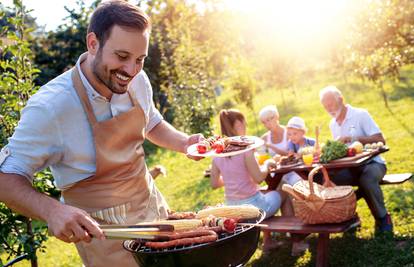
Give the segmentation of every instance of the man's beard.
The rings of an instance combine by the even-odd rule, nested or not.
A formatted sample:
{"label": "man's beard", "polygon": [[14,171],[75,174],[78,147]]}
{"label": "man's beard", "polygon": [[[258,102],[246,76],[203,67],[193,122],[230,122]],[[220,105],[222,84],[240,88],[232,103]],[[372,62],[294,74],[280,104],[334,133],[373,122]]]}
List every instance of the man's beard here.
{"label": "man's beard", "polygon": [[342,108],[339,108],[338,110],[333,113],[329,113],[330,116],[334,119],[338,119],[338,118],[340,115],[342,111]]}
{"label": "man's beard", "polygon": [[108,71],[106,67],[102,64],[102,54],[101,50],[99,50],[92,65],[92,71],[97,79],[107,87],[112,93],[119,94],[123,94],[127,91],[128,87],[128,85],[124,86],[121,86],[114,81],[112,79],[113,75],[115,75],[115,73],[119,73],[124,76],[128,77],[130,76],[123,71],[119,70],[111,70],[109,71],[109,75],[110,76],[106,77],[106,73],[108,73]]}

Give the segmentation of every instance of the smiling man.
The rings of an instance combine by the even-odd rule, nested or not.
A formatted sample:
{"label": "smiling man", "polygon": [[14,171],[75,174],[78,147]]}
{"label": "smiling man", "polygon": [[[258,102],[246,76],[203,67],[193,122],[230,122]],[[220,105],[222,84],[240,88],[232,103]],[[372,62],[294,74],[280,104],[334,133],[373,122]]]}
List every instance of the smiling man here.
{"label": "smiling man", "polygon": [[[75,67],[52,80],[32,96],[22,113],[21,119],[6,147],[2,149],[0,157],[0,200],[16,211],[28,216],[46,221],[50,231],[58,238],[66,242],[75,242],[79,253],[86,266],[137,266],[132,255],[124,250],[121,241],[105,239],[99,224],[133,224],[143,221],[150,221],[166,217],[168,207],[153,181],[146,166],[142,144],[145,138],[160,146],[184,153],[189,145],[198,142],[202,135],[197,134],[190,136],[178,131],[164,120],[152,102],[152,90],[149,80],[142,68],[148,52],[150,25],[148,16],[138,8],[124,1],[109,1],[101,4],[92,15],[86,38],[87,52],[80,56]],[[58,189],[62,189],[62,203],[34,190],[31,184],[34,173],[50,166]]]}
{"label": "smiling man", "polygon": [[[344,143],[350,143],[357,140],[363,144],[380,142],[385,143],[385,140],[380,129],[367,110],[354,107],[348,104],[346,105],[341,91],[334,86],[328,86],[320,91],[320,101],[324,108],[332,118],[329,125],[333,138]],[[391,218],[385,207],[383,193],[379,184],[386,173],[387,168],[384,160],[378,155],[367,163],[358,167],[340,170],[332,175],[333,182],[338,185],[357,185],[358,189],[356,193],[358,197],[364,197],[375,220],[376,231],[383,232],[393,232],[393,226]]]}

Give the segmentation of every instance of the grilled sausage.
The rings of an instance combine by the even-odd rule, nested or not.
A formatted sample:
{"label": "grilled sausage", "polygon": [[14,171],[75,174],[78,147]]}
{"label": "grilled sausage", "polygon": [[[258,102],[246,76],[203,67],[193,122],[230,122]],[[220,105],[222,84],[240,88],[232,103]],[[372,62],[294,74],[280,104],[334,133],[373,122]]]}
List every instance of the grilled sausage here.
{"label": "grilled sausage", "polygon": [[189,245],[203,243],[212,242],[218,239],[217,233],[211,230],[197,229],[198,230],[193,230],[182,232],[176,232],[169,237],[173,240],[168,241],[158,242],[149,241],[151,242],[145,242],[145,246],[156,249],[161,249],[173,247],[183,245]]}

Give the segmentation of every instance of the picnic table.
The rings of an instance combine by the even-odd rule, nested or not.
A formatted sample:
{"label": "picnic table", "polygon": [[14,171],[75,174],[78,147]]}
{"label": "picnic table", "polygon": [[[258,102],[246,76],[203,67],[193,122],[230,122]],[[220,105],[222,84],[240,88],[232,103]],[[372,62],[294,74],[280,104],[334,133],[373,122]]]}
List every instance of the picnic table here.
{"label": "picnic table", "polygon": [[285,166],[279,166],[276,168],[271,170],[269,175],[265,180],[268,185],[268,190],[273,190],[277,187],[281,180],[283,175],[287,173],[292,171],[296,172],[304,178],[306,179],[309,172],[318,165],[323,165],[328,171],[344,169],[345,168],[351,168],[358,167],[365,164],[370,160],[376,156],[382,153],[389,151],[388,147],[385,146],[378,149],[368,152],[364,152],[355,156],[351,157],[346,157],[324,164],[316,162],[309,166],[302,163],[304,162]]}
{"label": "picnic table", "polygon": [[328,266],[328,255],[330,234],[335,233],[340,233],[345,232],[360,225],[360,221],[357,216],[347,221],[339,223],[323,224],[306,224],[302,222],[299,218],[295,217],[278,216],[274,216],[261,222],[267,226],[261,229],[272,231],[284,233],[288,232],[292,234],[306,234],[313,233],[318,234],[316,262],[316,267],[324,267]]}
{"label": "picnic table", "polygon": [[[278,232],[285,232],[303,234],[313,233],[318,234],[318,238],[316,262],[316,266],[328,266],[328,248],[329,238],[331,233],[341,233],[347,231],[360,225],[360,219],[356,216],[349,221],[333,224],[317,224],[313,225],[303,223],[298,217],[286,217],[274,216],[263,221],[263,224],[268,225],[262,229],[264,230]],[[389,147],[382,147],[382,148],[375,150],[370,153],[366,153],[352,157],[345,158],[342,160],[338,160],[325,164],[321,164],[329,171],[338,170],[348,168],[358,167],[366,163],[374,157],[382,153],[389,151]],[[308,173],[320,163],[311,164],[313,166],[307,166],[302,163],[290,166],[284,166],[271,170],[271,175],[265,180],[268,185],[267,191],[276,189],[283,175],[289,172],[294,171],[300,174]],[[389,174],[385,176],[380,184],[396,184],[405,182],[413,177],[412,173],[405,173],[401,174]],[[307,179],[307,175],[300,175],[302,176]]]}

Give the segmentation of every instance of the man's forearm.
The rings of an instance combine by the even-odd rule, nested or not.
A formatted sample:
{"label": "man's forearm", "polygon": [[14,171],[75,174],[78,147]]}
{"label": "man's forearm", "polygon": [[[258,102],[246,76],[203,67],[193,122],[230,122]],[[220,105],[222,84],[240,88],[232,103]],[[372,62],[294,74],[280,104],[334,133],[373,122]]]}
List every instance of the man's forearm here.
{"label": "man's forearm", "polygon": [[166,121],[162,121],[152,129],[148,134],[148,139],[155,144],[162,147],[172,150],[184,153],[186,152],[185,149],[187,145],[188,139],[188,135],[176,129]]}
{"label": "man's forearm", "polygon": [[381,142],[385,144],[385,140],[382,134],[374,134],[376,135],[366,136],[362,136],[357,138],[362,144],[373,143]]}
{"label": "man's forearm", "polygon": [[44,194],[37,192],[26,178],[22,176],[14,174],[6,174],[0,172],[0,201],[5,203],[8,207],[17,212],[29,217],[46,221],[51,208],[62,204],[54,199]]}

